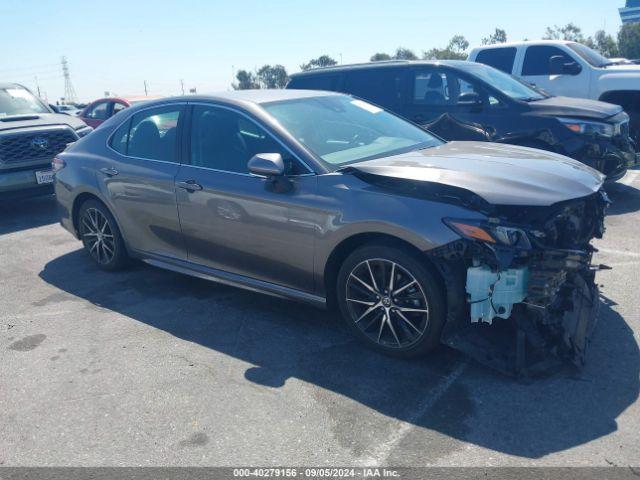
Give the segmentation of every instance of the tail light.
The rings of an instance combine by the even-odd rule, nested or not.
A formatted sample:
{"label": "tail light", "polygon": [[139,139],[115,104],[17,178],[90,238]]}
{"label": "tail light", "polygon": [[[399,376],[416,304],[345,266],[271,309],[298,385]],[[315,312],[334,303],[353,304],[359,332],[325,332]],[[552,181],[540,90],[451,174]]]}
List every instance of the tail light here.
{"label": "tail light", "polygon": [[51,163],[52,165],[52,169],[54,173],[58,172],[63,169],[66,165],[65,161],[59,157],[54,157],[54,158]]}

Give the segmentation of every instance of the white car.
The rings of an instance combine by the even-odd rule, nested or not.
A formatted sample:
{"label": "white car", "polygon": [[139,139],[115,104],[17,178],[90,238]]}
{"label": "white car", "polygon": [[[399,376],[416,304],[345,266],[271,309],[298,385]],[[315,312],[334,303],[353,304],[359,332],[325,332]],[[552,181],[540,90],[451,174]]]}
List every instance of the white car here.
{"label": "white car", "polygon": [[567,96],[604,101],[622,106],[631,118],[632,136],[638,140],[640,131],[640,66],[625,59],[608,59],[589,47],[575,42],[551,40],[543,40],[487,45],[473,49],[469,56],[469,60],[489,65],[518,77],[556,96]]}

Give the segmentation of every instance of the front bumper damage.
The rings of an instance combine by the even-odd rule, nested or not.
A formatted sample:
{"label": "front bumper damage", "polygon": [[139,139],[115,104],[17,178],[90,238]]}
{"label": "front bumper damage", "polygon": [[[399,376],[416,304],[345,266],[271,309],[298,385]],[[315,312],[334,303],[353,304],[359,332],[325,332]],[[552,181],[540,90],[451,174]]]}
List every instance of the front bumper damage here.
{"label": "front bumper damage", "polygon": [[595,279],[596,271],[609,267],[591,264],[595,248],[590,245],[591,239],[603,237],[604,229],[604,215],[609,202],[605,193],[601,191],[592,196],[545,208],[499,208],[500,218],[491,219],[497,224],[509,223],[526,232],[527,242],[507,246],[462,239],[430,253],[431,258],[438,267],[447,287],[447,305],[449,313],[442,335],[442,342],[497,370],[510,375],[533,375],[568,361],[581,367],[585,362],[588,345],[597,320],[599,294]]}

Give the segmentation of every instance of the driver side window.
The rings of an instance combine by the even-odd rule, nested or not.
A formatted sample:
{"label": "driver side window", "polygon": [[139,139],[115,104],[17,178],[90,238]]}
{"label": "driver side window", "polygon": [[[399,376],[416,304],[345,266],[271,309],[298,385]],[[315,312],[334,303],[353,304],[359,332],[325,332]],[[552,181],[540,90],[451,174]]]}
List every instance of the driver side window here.
{"label": "driver side window", "polygon": [[249,174],[248,163],[253,156],[259,153],[281,153],[285,165],[286,174],[293,175],[309,173],[290,153],[267,132],[255,123],[237,112],[223,108],[212,106],[195,105],[193,109],[191,130],[190,153],[190,159],[191,165],[232,173]]}

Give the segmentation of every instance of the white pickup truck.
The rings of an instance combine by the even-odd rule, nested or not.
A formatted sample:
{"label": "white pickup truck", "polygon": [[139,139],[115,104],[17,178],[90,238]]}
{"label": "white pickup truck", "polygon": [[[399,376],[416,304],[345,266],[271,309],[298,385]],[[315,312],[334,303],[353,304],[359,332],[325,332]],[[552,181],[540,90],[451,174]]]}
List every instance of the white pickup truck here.
{"label": "white pickup truck", "polygon": [[574,42],[549,40],[487,45],[473,49],[469,56],[469,60],[489,65],[523,79],[555,96],[569,96],[604,101],[622,106],[630,117],[631,136],[638,142],[640,138],[640,65],[621,59],[608,59],[587,46]]}

